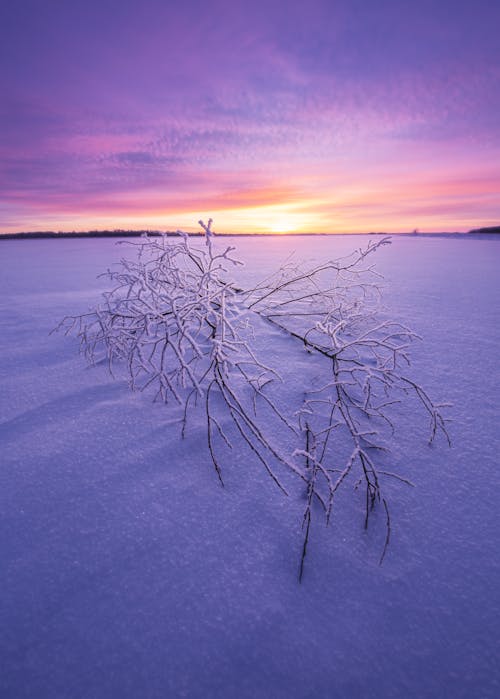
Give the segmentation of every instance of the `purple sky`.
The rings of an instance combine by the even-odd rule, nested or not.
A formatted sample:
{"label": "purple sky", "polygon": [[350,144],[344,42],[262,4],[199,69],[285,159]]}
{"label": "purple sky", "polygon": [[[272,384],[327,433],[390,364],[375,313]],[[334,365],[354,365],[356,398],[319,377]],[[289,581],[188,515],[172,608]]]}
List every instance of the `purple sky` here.
{"label": "purple sky", "polygon": [[194,228],[199,217],[213,216],[220,231],[282,231],[459,230],[500,223],[500,4],[498,0],[414,0],[241,1],[13,0],[2,3],[0,11],[0,231],[118,227]]}

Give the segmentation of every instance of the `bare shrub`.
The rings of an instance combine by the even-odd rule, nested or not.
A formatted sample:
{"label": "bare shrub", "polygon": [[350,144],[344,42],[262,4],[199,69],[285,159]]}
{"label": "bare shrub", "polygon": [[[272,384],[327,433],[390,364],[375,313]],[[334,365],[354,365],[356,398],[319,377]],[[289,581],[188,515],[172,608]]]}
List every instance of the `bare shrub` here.
{"label": "bare shrub", "polygon": [[[131,389],[152,391],[155,400],[177,405],[180,412],[180,432],[183,437],[190,412],[201,408],[205,417],[208,453],[220,482],[224,484],[217,444],[232,450],[234,439],[246,444],[283,493],[288,494],[277,468],[284,468],[306,484],[306,503],[303,521],[304,536],[299,575],[302,580],[313,512],[319,510],[329,523],[336,494],[349,483],[365,488],[365,529],[377,502],[385,511],[386,533],[380,563],[384,560],[391,533],[389,505],[381,484],[386,477],[411,485],[409,480],[377,466],[377,453],[385,451],[385,433],[395,433],[395,405],[413,392],[430,418],[430,443],[440,430],[449,442],[442,404],[435,404],[423,388],[404,373],[410,362],[408,347],[417,336],[408,327],[384,317],[380,304],[380,276],[370,263],[371,254],[391,241],[385,237],[345,258],[310,267],[289,262],[252,289],[240,289],[229,279],[229,272],[242,263],[233,257],[234,247],[220,249],[214,244],[211,218],[206,225],[200,221],[205,233],[205,245],[197,248],[185,233],[179,239],[143,237],[139,243],[126,241],[137,250],[135,260],[122,259],[116,269],[105,273],[113,286],[93,312],[65,318],[58,328],[77,334],[83,354],[90,363],[106,361],[112,374],[116,365],[124,366]],[[281,378],[276,369],[257,356],[253,335],[255,322],[265,320],[324,359],[324,379],[318,388],[304,391],[304,401],[288,414],[278,404],[272,389]],[[270,439],[269,419],[287,431],[290,449],[283,453]],[[336,446],[339,438],[352,444],[340,463]]]}

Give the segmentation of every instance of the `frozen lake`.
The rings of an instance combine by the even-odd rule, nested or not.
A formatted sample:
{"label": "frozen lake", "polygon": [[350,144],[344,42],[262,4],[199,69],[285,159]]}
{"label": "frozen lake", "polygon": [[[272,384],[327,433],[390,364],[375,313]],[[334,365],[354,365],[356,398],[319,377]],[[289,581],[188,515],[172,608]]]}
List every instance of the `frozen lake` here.
{"label": "frozen lake", "polygon": [[[363,530],[362,505],[353,493],[329,527],[313,527],[304,581],[298,585],[303,500],[283,497],[246,452],[225,456],[226,489],[221,488],[203,448],[205,436],[194,427],[182,442],[166,407],[152,403],[149,395],[130,392],[123,380],[113,380],[103,367],[87,368],[74,337],[48,334],[64,315],[87,312],[108,284],[97,276],[129,251],[112,240],[0,241],[0,492],[2,593],[0,599],[1,698],[189,697],[297,699],[435,697],[492,699],[500,696],[498,653],[500,630],[500,571],[498,506],[500,437],[498,423],[500,320],[500,240],[429,237],[393,237],[392,245],[379,249],[372,260],[385,279],[384,303],[390,316],[407,324],[424,339],[411,347],[412,374],[436,400],[449,400],[451,450],[442,438],[429,448],[425,415],[410,406],[401,411],[401,427],[389,458],[394,469],[415,483],[415,489],[388,483],[393,519],[390,547],[383,565],[379,566],[381,529]],[[225,237],[237,247],[237,255],[247,264],[232,275],[242,285],[264,277],[290,255],[320,261],[345,255],[369,241],[363,236]],[[259,340],[274,360],[294,368],[296,346],[276,341],[272,333]]]}

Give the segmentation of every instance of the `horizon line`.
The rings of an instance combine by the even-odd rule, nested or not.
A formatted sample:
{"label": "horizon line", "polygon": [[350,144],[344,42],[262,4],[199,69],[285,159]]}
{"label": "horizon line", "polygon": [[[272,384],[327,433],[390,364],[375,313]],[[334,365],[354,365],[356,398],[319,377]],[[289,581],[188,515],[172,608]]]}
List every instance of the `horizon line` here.
{"label": "horizon line", "polygon": [[[0,232],[0,239],[43,239],[66,238],[100,238],[139,237],[143,235],[175,237],[179,237],[184,233],[191,237],[204,237],[204,232],[170,231],[163,231],[156,229],[93,229],[86,231],[34,231]],[[317,236],[364,236],[368,235],[379,236],[466,236],[470,234],[500,234],[500,226],[493,226],[463,231],[438,231],[426,232],[416,229],[412,231],[402,231],[389,233],[384,231],[346,232],[301,232],[295,231],[271,232],[214,233],[215,237],[278,237]]]}

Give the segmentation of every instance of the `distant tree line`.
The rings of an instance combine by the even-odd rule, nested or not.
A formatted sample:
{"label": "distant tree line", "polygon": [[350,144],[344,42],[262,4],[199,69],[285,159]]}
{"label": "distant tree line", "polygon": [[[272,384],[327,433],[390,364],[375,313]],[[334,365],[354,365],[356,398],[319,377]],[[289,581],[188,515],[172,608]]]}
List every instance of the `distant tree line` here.
{"label": "distant tree line", "polygon": [[476,229],[469,231],[469,234],[500,234],[500,226],[493,226],[491,227],[487,227]]}
{"label": "distant tree line", "polygon": [[[166,232],[162,232],[149,230],[127,230],[116,229],[112,230],[94,230],[83,232],[63,232],[47,231],[25,232],[0,234],[0,239],[28,239],[51,238],[125,238],[139,237],[145,234],[149,236],[156,237],[163,235],[172,236],[178,236],[179,233],[170,231]],[[197,236],[202,235],[201,233],[192,233]]]}

